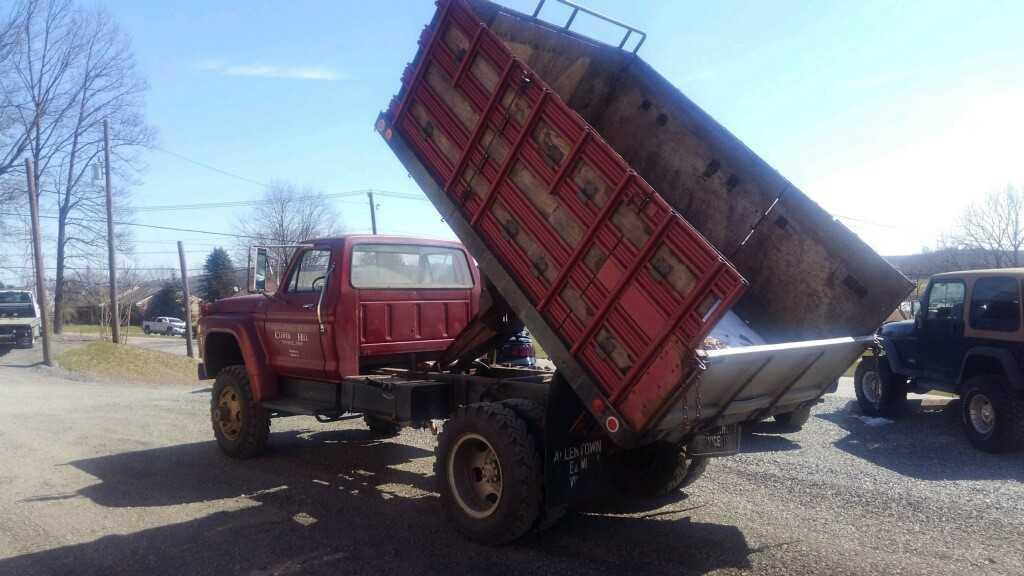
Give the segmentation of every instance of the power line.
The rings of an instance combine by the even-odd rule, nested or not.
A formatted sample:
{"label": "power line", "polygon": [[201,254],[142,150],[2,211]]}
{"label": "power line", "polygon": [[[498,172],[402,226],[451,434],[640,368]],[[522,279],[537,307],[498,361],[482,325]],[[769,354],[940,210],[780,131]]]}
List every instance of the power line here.
{"label": "power line", "polygon": [[[232,238],[243,238],[261,241],[265,241],[268,239],[255,236],[239,234],[235,234],[205,230],[173,227],[120,221],[114,221],[114,224],[122,226],[128,226],[153,229],[213,235]],[[98,218],[78,218],[77,221],[92,222],[106,222],[106,219]],[[0,212],[0,215],[9,216],[25,216],[24,214],[11,212]],[[39,218],[54,219],[58,219],[58,215],[40,215]],[[270,239],[276,241],[286,241],[288,240]]]}

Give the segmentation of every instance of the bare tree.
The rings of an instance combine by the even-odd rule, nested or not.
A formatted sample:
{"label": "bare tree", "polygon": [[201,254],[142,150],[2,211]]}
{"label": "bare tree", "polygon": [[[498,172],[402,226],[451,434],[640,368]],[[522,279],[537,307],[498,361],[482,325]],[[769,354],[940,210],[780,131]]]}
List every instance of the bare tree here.
{"label": "bare tree", "polygon": [[[290,183],[274,182],[264,193],[262,202],[251,210],[246,216],[238,221],[236,228],[240,238],[241,262],[247,261],[249,245],[259,244],[268,245],[293,244],[319,237],[335,235],[342,231],[339,213],[321,191],[308,187],[300,189]],[[271,271],[271,281],[276,284],[294,250],[287,248],[274,248],[269,251]]]}
{"label": "bare tree", "polygon": [[[143,95],[148,85],[138,74],[129,39],[102,9],[80,9],[70,0],[24,0],[15,15],[20,18],[14,52],[9,57],[12,82],[4,87],[5,93],[15,94],[18,128],[25,139],[24,150],[34,161],[41,205],[56,211],[56,243],[54,305],[54,331],[59,333],[63,329],[66,268],[73,263],[99,264],[104,256],[106,214],[102,183],[92,177],[98,171],[103,145],[102,121],[107,120],[111,126],[112,171],[117,175],[117,182],[131,183],[138,166],[136,151],[153,141],[153,132],[142,119]],[[126,189],[118,186],[115,218],[124,219],[128,214]],[[131,239],[124,231],[115,241],[124,249]]]}
{"label": "bare tree", "polygon": [[961,250],[977,254],[985,260],[987,265],[999,268],[1020,266],[1020,254],[1024,241],[1024,194],[1011,184],[1006,189],[988,194],[980,201],[972,203],[959,218],[955,231],[948,242]]}

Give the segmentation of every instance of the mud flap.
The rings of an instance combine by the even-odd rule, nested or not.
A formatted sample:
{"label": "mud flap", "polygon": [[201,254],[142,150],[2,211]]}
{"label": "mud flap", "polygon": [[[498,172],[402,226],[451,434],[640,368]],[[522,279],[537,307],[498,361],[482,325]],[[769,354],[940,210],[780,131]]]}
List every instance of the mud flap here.
{"label": "mud flap", "polygon": [[591,501],[609,493],[611,486],[606,463],[606,454],[610,445],[609,440],[580,401],[576,393],[556,374],[549,393],[544,431],[544,467],[545,511],[552,517],[560,516],[562,511],[581,502]]}

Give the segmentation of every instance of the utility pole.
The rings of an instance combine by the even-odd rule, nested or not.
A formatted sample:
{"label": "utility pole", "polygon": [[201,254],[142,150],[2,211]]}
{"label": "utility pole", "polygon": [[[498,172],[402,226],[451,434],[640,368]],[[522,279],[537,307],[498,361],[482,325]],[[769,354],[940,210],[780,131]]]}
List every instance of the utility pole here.
{"label": "utility pole", "polygon": [[377,234],[377,230],[375,210],[375,205],[372,191],[367,191],[370,207],[371,224],[372,234],[375,235]]}
{"label": "utility pole", "polygon": [[182,240],[177,242],[182,277],[183,293],[186,326],[185,331],[186,346],[187,354],[190,358],[194,358],[192,328],[190,291],[185,254]]}
{"label": "utility pole", "polygon": [[117,286],[114,238],[114,225],[112,211],[112,193],[111,188],[110,165],[109,125],[106,118],[103,122],[104,140],[104,162],[106,206],[108,239],[109,296],[110,298],[112,343],[120,343],[119,314],[117,295]]}
{"label": "utility pole", "polygon": [[41,312],[41,321],[43,348],[43,360],[46,366],[52,366],[50,339],[50,322],[47,309],[48,300],[46,291],[44,261],[42,251],[41,233],[39,221],[39,210],[33,163],[30,158],[25,158],[25,167],[30,205],[32,232],[32,238],[35,266],[36,300]]}

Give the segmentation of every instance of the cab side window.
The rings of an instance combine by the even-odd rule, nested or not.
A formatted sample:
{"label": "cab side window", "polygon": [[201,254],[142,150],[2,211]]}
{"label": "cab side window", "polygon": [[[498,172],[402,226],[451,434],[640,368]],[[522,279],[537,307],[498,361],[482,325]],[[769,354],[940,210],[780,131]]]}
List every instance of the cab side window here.
{"label": "cab side window", "polygon": [[331,254],[329,250],[307,250],[302,255],[293,272],[288,284],[288,291],[292,293],[315,292],[323,288],[329,265]]}
{"label": "cab side window", "polygon": [[931,320],[944,319],[959,320],[963,318],[963,309],[965,297],[965,286],[960,280],[953,281],[938,281],[933,283],[929,293],[927,315],[927,319]]}
{"label": "cab side window", "polygon": [[1020,288],[1018,282],[1012,277],[990,277],[978,279],[975,283],[972,293],[970,313],[970,324],[972,328],[983,330],[1005,331],[1012,332],[1018,329],[1020,321]]}

